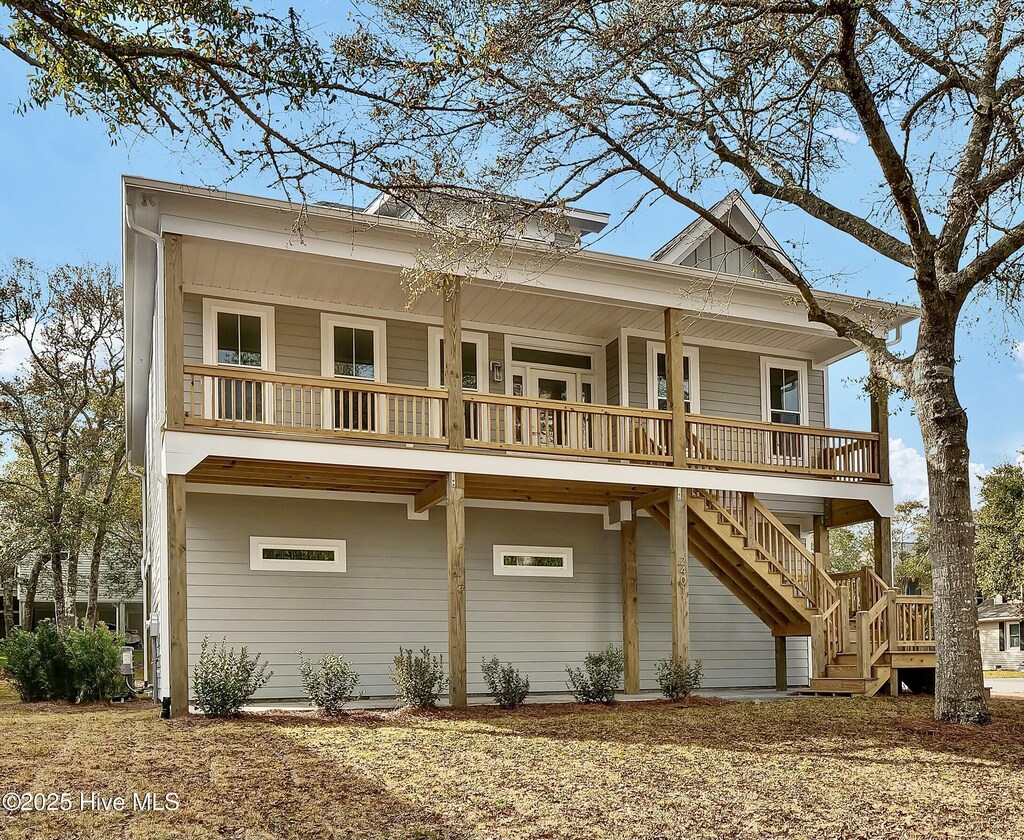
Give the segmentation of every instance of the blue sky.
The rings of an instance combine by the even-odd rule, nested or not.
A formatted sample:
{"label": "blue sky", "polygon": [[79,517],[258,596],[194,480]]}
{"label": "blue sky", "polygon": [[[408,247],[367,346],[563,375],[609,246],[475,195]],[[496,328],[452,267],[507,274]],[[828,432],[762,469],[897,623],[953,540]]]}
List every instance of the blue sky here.
{"label": "blue sky", "polygon": [[[181,157],[173,148],[148,138],[128,138],[113,147],[100,121],[68,117],[59,107],[18,116],[14,111],[25,90],[25,68],[5,53],[0,56],[0,159],[7,161],[0,174],[0,261],[25,256],[46,265],[87,260],[118,263],[120,243],[119,175],[127,173],[192,183],[222,184],[226,174],[216,158]],[[1024,328],[976,305],[966,313],[959,343],[958,390],[969,415],[972,458],[978,470],[1015,458],[1024,444]],[[765,221],[780,242],[792,245],[807,265],[825,275],[843,273],[847,278],[832,289],[911,302],[907,270],[878,259],[845,237],[794,211],[775,211]],[[599,249],[634,256],[647,256],[693,218],[665,200],[638,213],[601,241]],[[894,481],[898,498],[921,497],[926,491],[923,455],[915,418],[905,405],[892,419]],[[868,404],[851,380],[866,373],[862,361],[855,358],[831,368],[831,422],[834,427],[866,428]],[[848,133],[850,166],[829,184],[832,198],[854,206],[865,200],[861,185],[877,181],[863,137]],[[620,214],[635,200],[636,187],[604,188],[587,202],[588,208]],[[231,183],[231,189],[272,194],[265,181],[250,178]],[[707,185],[702,199],[711,203],[725,193],[730,184]]]}

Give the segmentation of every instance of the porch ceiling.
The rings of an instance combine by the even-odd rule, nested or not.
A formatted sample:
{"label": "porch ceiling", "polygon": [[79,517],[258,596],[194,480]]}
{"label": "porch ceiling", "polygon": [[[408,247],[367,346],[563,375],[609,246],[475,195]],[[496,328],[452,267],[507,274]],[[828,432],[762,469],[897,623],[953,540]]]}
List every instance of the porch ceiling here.
{"label": "porch ceiling", "polygon": [[[445,475],[438,472],[356,467],[215,457],[206,458],[187,474],[188,482],[207,484],[414,496]],[[511,501],[602,506],[614,501],[631,501],[659,489],[649,485],[625,485],[467,474],[465,478],[466,498],[496,501]]]}
{"label": "porch ceiling", "polygon": [[[307,301],[309,305],[346,310],[380,310],[401,317],[411,315],[440,323],[443,309],[437,296],[423,296],[410,307],[397,270],[355,262],[187,237],[182,251],[186,290],[228,296],[239,294],[287,302],[289,298]],[[464,321],[500,331],[539,331],[605,342],[617,336],[621,328],[659,334],[664,330],[662,310],[634,303],[611,305],[576,297],[564,297],[549,291],[476,282],[464,288],[462,306]],[[752,345],[805,355],[819,363],[850,351],[850,343],[829,334],[774,327],[767,321],[756,323],[735,319],[726,314],[705,313],[688,317],[684,326],[689,339]]]}

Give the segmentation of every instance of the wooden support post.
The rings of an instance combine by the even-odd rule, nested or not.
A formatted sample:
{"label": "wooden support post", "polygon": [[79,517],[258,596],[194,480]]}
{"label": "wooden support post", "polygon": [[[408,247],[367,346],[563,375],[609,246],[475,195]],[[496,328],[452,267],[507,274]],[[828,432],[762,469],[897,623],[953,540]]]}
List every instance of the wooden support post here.
{"label": "wooden support post", "polygon": [[443,314],[443,326],[445,381],[447,393],[446,431],[449,449],[463,450],[465,442],[465,416],[463,388],[461,321],[461,281],[455,278],[449,288],[444,289]]}
{"label": "wooden support post", "polygon": [[782,636],[777,636],[775,639],[775,686],[777,691],[787,691],[788,685],[787,638]]}
{"label": "wooden support post", "polygon": [[672,416],[671,446],[674,467],[686,467],[687,459],[683,340],[683,315],[681,310],[669,307],[665,312],[666,381],[668,407]]}
{"label": "wooden support post", "polygon": [[183,316],[183,281],[181,236],[172,234],[163,234],[164,332],[164,356],[166,368],[166,429],[184,429],[184,372],[183,341],[184,337]]}
{"label": "wooden support post", "polygon": [[638,593],[637,568],[637,527],[635,518],[620,522],[620,553],[622,604],[622,625],[624,664],[624,686],[626,694],[638,694],[640,689],[639,662]]}
{"label": "wooden support post", "polygon": [[464,474],[452,472],[449,476],[449,490],[446,510],[447,516],[448,622],[449,674],[449,705],[459,708],[467,706],[466,592],[465,571],[465,485]]}
{"label": "wooden support post", "polygon": [[893,578],[891,520],[887,517],[880,517],[876,515],[873,520],[874,530],[874,565],[876,574],[888,585],[892,586]]}
{"label": "wooden support post", "polygon": [[167,535],[168,539],[167,568],[168,580],[169,658],[168,669],[172,717],[187,716],[189,709],[188,627],[187,612],[186,492],[184,475],[169,475],[167,481]]}
{"label": "wooden support post", "polygon": [[688,663],[690,656],[688,560],[688,542],[687,521],[688,513],[686,489],[676,488],[668,500],[671,579],[672,646],[672,657]]}
{"label": "wooden support post", "polygon": [[878,468],[881,481],[888,484],[891,480],[891,476],[889,452],[889,424],[888,395],[879,397],[872,393],[870,398],[871,430],[879,435],[879,459]]}
{"label": "wooden support post", "polygon": [[822,555],[824,565],[823,567],[826,573],[831,573],[830,547],[828,523],[825,517],[820,515],[813,516],[813,551]]}

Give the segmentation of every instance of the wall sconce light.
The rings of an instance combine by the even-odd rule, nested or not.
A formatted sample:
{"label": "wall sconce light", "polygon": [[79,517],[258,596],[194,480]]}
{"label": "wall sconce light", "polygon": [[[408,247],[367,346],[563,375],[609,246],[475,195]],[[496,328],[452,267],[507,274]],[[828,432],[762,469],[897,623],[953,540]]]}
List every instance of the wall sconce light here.
{"label": "wall sconce light", "polygon": [[503,367],[502,362],[497,360],[490,363],[491,378],[496,383],[503,383]]}

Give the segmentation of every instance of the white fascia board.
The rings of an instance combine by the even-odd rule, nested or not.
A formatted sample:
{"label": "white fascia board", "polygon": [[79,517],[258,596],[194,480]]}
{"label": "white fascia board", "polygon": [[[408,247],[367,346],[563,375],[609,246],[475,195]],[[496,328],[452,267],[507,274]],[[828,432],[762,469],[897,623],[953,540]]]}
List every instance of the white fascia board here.
{"label": "white fascia board", "polygon": [[680,488],[696,488],[869,501],[882,517],[893,516],[893,495],[891,485],[844,482],[820,479],[681,469],[668,467],[632,465],[453,451],[265,438],[206,432],[167,431],[164,435],[164,458],[169,474],[186,474],[208,457],[214,457],[413,470],[443,473],[458,472],[481,475]]}

